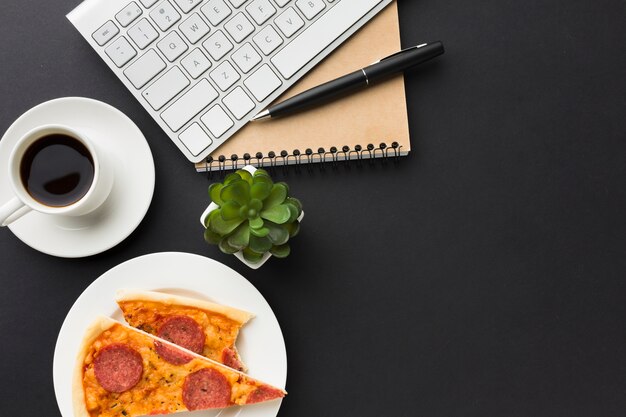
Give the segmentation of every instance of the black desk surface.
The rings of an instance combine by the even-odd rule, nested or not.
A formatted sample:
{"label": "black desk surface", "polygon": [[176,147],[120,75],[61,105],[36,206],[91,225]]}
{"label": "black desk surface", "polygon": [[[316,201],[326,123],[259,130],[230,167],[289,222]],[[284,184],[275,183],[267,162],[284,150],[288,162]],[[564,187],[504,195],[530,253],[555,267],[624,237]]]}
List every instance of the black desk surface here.
{"label": "black desk surface", "polygon": [[264,294],[276,313],[285,335],[289,358],[288,397],[283,404],[280,416],[621,416],[626,406],[626,166],[626,57],[625,2],[621,0],[439,1],[399,1],[404,46],[441,38],[448,50],[444,57],[409,74],[407,86],[413,153],[401,163],[288,174],[285,178],[304,203],[307,216],[288,260],[273,260],[256,273],[204,243],[197,218],[207,204],[207,178],[197,174],[64,17],[79,1],[2,0],[0,19],[0,99],[0,130],[5,130],[22,112],[43,101],[64,96],[87,96],[110,103],[130,116],[148,137],[157,168],[156,190],[152,206],[141,226],[123,244],[103,254],[79,261],[53,258],[26,247],[7,230],[0,230],[0,376],[0,415],[59,416],[52,385],[52,356],[58,331],[71,304],[94,279],[117,264],[143,254],[166,251],[192,252],[215,258],[242,273]]}

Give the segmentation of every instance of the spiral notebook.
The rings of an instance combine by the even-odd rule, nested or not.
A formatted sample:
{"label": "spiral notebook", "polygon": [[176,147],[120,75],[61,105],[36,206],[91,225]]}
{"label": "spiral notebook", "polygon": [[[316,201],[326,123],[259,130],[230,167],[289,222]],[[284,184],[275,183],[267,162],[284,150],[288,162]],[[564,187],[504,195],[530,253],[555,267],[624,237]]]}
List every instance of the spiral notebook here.
{"label": "spiral notebook", "polygon": [[[237,169],[249,164],[259,167],[302,164],[404,156],[410,152],[409,129],[403,75],[399,76],[328,104],[292,116],[264,122],[250,123],[208,157],[206,161],[196,164],[196,169],[200,172]],[[393,2],[281,97],[276,101],[281,101],[300,92],[366,66],[401,49],[397,3]]]}

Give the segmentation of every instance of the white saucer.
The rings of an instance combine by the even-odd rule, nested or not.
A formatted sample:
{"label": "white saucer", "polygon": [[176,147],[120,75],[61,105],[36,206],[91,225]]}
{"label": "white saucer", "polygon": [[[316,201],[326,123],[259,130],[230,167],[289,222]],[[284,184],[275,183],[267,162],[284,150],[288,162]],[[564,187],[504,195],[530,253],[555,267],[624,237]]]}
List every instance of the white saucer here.
{"label": "white saucer", "polygon": [[[10,153],[16,141],[31,129],[43,124],[64,124],[80,130],[96,143],[104,143],[103,147],[111,153],[112,159],[116,162],[115,182],[108,200],[93,213],[80,217],[60,217],[31,212],[9,226],[12,232],[25,243],[36,250],[50,255],[69,258],[76,258],[90,256],[112,248],[131,234],[143,219],[150,205],[153,196],[155,180],[154,163],[150,149],[145,138],[137,126],[123,113],[107,104],[87,98],[70,97],[49,101],[32,108],[13,123],[0,142],[0,169],[6,169]],[[14,197],[6,173],[0,174],[0,205]]]}

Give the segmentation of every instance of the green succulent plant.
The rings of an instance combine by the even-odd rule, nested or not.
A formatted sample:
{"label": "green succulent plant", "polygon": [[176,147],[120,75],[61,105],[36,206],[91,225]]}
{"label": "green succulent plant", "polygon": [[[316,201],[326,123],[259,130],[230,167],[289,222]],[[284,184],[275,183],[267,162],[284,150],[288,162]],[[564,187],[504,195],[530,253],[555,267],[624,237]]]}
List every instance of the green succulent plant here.
{"label": "green succulent plant", "polygon": [[283,182],[274,183],[266,170],[258,169],[252,174],[245,170],[240,170],[226,176],[223,183],[212,184],[209,188],[210,199],[220,207],[210,212],[205,221],[205,241],[218,245],[221,251],[227,254],[232,254],[242,251],[244,258],[251,263],[257,263],[261,261],[265,253],[269,252],[279,258],[287,257],[290,253],[289,239],[297,235],[300,227],[298,219],[302,212],[302,206],[299,200],[289,196],[289,187]]}

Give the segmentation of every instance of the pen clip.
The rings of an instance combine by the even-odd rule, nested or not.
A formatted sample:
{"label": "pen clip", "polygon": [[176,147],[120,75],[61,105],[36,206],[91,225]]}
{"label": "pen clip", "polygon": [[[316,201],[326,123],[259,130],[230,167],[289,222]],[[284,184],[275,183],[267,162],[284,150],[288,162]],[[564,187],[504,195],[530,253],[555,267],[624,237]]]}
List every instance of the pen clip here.
{"label": "pen clip", "polygon": [[408,51],[415,49],[418,49],[428,45],[428,43],[423,43],[425,44],[422,44],[404,49],[392,54],[373,63],[371,65],[377,64],[381,62],[403,54]]}

